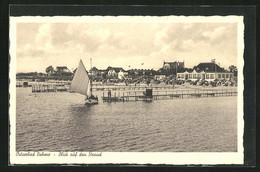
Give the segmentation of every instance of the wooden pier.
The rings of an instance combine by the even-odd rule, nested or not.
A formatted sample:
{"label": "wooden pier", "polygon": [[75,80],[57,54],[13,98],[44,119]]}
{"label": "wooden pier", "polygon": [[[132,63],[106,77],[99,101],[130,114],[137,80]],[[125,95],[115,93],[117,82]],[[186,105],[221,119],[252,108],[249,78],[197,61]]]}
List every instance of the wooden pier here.
{"label": "wooden pier", "polygon": [[[92,90],[101,91],[109,91],[107,90],[116,91],[138,91],[138,90],[140,91],[144,90],[149,87],[148,86],[142,85],[130,85],[126,86],[122,85],[102,85],[104,86],[98,85],[94,85],[92,88]],[[32,91],[33,93],[38,92],[49,92],[64,91],[68,91],[68,89],[69,85],[65,85],[64,83],[55,83],[53,84],[40,84],[32,85]],[[172,85],[150,85],[149,88],[151,88],[154,90],[159,90],[174,89],[174,86]]]}
{"label": "wooden pier", "polygon": [[144,92],[128,92],[121,94],[122,96],[119,93],[117,96],[115,92],[114,95],[110,97],[109,96],[105,96],[103,91],[102,101],[107,102],[111,102],[130,101],[142,101],[161,100],[169,99],[182,98],[180,99],[187,98],[194,98],[213,97],[232,96],[237,96],[237,90],[235,89],[202,89],[197,90],[183,90],[163,91],[154,91],[152,96],[147,96],[142,93]]}
{"label": "wooden pier", "polygon": [[16,85],[16,87],[31,87],[33,86],[27,83],[29,82],[22,82],[24,83],[18,82]]}
{"label": "wooden pier", "polygon": [[69,89],[64,86],[58,86],[50,84],[45,84],[47,85],[33,85],[32,88],[32,93],[36,93],[36,92],[40,93],[47,92],[56,92],[69,91],[67,90]]}

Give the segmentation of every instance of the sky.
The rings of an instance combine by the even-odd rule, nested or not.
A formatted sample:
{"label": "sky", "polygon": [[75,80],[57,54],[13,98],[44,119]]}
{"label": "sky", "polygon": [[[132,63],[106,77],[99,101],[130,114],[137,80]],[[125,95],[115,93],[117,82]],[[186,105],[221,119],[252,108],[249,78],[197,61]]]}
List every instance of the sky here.
{"label": "sky", "polygon": [[227,69],[231,65],[237,65],[237,23],[184,23],[143,23],[139,22],[131,23],[75,23],[72,22],[68,23],[30,23],[17,23],[16,28],[16,72],[44,72],[47,67],[51,65],[55,68],[57,66],[66,66],[71,70],[76,68],[80,59],[82,59],[88,71],[90,67],[90,58],[92,58],[93,65],[99,69],[105,69],[109,66],[116,67],[122,67],[126,70],[131,68],[142,69],[158,69],[162,67],[164,61],[185,61],[185,67],[192,67],[202,62],[209,62],[213,59],[223,67]]}

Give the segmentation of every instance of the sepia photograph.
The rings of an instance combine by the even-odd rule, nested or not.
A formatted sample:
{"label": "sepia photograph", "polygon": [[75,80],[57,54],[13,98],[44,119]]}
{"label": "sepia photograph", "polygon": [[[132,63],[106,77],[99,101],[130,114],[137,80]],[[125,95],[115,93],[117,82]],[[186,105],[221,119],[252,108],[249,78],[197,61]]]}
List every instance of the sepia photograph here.
{"label": "sepia photograph", "polygon": [[243,75],[244,29],[243,16],[111,16],[91,16],[67,17],[63,16],[49,17],[25,17],[10,17],[10,110],[10,164],[17,164],[158,164],[243,164],[243,133],[244,129],[243,112]]}

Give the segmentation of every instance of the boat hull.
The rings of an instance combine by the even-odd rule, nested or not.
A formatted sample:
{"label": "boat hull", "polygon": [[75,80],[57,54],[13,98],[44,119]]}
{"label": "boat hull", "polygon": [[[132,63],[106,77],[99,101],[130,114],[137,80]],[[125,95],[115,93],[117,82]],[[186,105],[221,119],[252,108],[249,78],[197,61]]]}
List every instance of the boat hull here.
{"label": "boat hull", "polygon": [[96,99],[86,99],[85,102],[86,105],[91,105],[98,104],[98,100]]}

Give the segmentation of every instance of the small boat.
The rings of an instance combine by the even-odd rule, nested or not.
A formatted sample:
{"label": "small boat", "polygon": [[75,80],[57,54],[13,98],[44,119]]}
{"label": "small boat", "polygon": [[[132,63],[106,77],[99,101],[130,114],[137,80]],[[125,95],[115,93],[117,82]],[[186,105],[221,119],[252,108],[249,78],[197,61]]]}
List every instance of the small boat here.
{"label": "small boat", "polygon": [[98,104],[98,97],[93,95],[92,92],[92,77],[89,78],[88,72],[87,72],[83,63],[81,59],[78,66],[78,67],[74,76],[72,82],[70,86],[70,90],[71,92],[75,92],[86,96],[85,103],[85,104],[90,105],[94,104]]}

